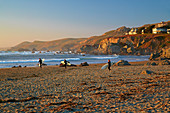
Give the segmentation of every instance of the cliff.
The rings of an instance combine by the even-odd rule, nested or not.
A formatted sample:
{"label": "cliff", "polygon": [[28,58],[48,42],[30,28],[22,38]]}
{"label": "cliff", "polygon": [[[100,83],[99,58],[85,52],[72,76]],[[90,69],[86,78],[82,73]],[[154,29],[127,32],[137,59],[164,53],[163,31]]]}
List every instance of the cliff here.
{"label": "cliff", "polygon": [[98,52],[105,54],[123,54],[128,55],[126,54],[135,55],[148,55],[152,53],[152,52],[156,52],[162,49],[163,48],[168,47],[166,48],[170,47],[170,35],[166,34],[154,34],[156,35],[150,34],[140,34],[136,35],[128,35],[117,37],[112,37],[105,39],[103,39],[100,43],[98,48]]}
{"label": "cliff", "polygon": [[116,37],[111,37],[102,39],[98,45],[85,45],[80,48],[80,52],[84,52],[94,54],[115,54],[132,55],[148,55],[152,53],[153,52],[157,52],[164,48],[169,48],[170,46],[170,35],[168,34],[139,34],[135,35],[127,35]]}
{"label": "cliff", "polygon": [[[169,48],[170,46],[170,34],[153,34],[149,33],[143,34],[130,35],[126,35],[126,33],[130,31],[131,29],[124,26],[115,30],[109,31],[100,36],[94,36],[87,38],[67,38],[58,40],[50,41],[40,41],[28,42],[24,42],[8,50],[15,51],[33,51],[37,50],[42,51],[74,51],[86,53],[91,54],[113,54],[132,55],[149,55],[152,53],[161,51],[162,49]],[[157,24],[147,24],[149,25],[144,25],[145,27],[148,26],[152,26]],[[166,24],[169,25],[169,24],[170,23]]]}

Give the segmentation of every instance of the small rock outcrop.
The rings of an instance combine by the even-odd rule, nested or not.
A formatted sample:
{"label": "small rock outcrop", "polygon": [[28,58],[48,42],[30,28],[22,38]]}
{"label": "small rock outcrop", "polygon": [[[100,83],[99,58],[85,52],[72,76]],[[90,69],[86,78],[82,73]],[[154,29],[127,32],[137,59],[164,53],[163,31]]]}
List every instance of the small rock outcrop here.
{"label": "small rock outcrop", "polygon": [[164,61],[159,62],[159,65],[170,65],[170,61],[166,60],[162,60]]}
{"label": "small rock outcrop", "polygon": [[154,71],[144,70],[140,73],[143,74],[152,74],[153,72]]}
{"label": "small rock outcrop", "polygon": [[156,58],[160,57],[160,53],[151,53],[149,60],[156,60]]}
{"label": "small rock outcrop", "polygon": [[113,65],[118,66],[131,65],[128,61],[122,60],[119,61],[115,64]]}
{"label": "small rock outcrop", "polygon": [[90,65],[86,62],[82,63],[81,62],[80,66],[88,66]]}
{"label": "small rock outcrop", "polygon": [[168,49],[163,49],[162,56],[163,57],[168,58],[166,59],[170,59],[170,48],[166,48]]}
{"label": "small rock outcrop", "polygon": [[170,59],[170,48],[165,48],[167,49],[162,49],[160,52],[154,53],[151,54],[149,60],[163,60]]}
{"label": "small rock outcrop", "polygon": [[147,66],[155,66],[158,65],[154,62],[148,62],[144,65]]}

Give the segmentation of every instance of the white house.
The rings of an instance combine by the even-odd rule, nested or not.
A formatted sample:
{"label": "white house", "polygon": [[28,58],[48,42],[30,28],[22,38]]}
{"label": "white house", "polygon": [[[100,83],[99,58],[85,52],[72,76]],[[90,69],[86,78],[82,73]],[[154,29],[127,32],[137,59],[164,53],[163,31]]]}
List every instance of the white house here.
{"label": "white house", "polygon": [[165,28],[153,28],[152,31],[153,34],[164,33],[168,32],[167,31],[167,29]]}
{"label": "white house", "polygon": [[145,34],[145,29],[143,29],[141,33],[144,34]]}
{"label": "white house", "polygon": [[132,28],[129,32],[128,34],[130,35],[137,34],[137,30],[139,29],[135,28]]}

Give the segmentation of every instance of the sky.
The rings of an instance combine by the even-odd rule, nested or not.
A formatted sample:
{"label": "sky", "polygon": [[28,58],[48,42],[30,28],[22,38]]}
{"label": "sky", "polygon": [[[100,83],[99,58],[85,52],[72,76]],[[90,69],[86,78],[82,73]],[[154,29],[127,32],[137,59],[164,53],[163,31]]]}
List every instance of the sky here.
{"label": "sky", "polygon": [[162,21],[170,21],[170,10],[169,3],[170,5],[170,0],[0,0],[0,48],[5,47],[11,47],[16,45],[24,41],[28,41],[32,42],[36,40],[43,41],[47,41],[56,40],[64,38],[87,38],[93,36],[97,36],[101,35],[107,31],[114,30],[122,26],[130,27],[130,28],[134,27],[138,27],[147,24],[158,23]]}

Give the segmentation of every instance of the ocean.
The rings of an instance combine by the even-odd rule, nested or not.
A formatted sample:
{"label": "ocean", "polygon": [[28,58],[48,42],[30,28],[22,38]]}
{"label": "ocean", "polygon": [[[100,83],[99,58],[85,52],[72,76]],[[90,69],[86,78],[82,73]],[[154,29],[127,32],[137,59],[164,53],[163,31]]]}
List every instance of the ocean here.
{"label": "ocean", "polygon": [[129,55],[98,55],[80,54],[73,54],[65,53],[61,54],[54,52],[50,52],[40,51],[42,52],[37,51],[34,53],[33,53],[30,51],[23,52],[13,51],[0,51],[0,68],[10,68],[14,66],[19,66],[20,64],[23,68],[24,66],[29,67],[37,67],[38,62],[39,58],[40,58],[44,59],[44,63],[48,65],[59,65],[61,61],[62,61],[65,59],[71,63],[72,64],[78,65],[81,63],[86,62],[89,64],[107,63],[108,58],[109,59],[113,62],[116,62],[120,60],[125,60],[129,62],[147,61],[150,56],[148,55],[139,56]]}

